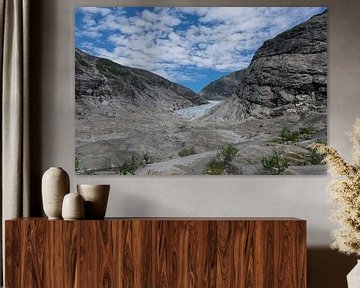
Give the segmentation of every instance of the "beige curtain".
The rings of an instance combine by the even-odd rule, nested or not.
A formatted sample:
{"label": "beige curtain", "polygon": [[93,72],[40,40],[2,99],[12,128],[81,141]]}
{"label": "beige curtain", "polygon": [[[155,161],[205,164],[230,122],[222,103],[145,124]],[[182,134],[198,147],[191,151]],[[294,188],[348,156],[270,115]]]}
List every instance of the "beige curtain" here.
{"label": "beige curtain", "polygon": [[2,168],[1,172],[2,226],[2,267],[1,271],[3,271],[5,262],[4,247],[4,220],[24,216],[29,216],[29,123],[28,66],[29,18],[29,0],[0,0],[0,32],[1,90],[1,126],[2,140],[1,145],[2,151],[1,156]]}

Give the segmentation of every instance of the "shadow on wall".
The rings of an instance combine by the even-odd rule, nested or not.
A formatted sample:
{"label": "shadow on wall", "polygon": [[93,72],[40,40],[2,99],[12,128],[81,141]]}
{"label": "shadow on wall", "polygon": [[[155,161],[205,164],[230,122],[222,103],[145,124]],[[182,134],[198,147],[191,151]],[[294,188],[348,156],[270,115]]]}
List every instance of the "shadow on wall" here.
{"label": "shadow on wall", "polygon": [[307,258],[308,267],[307,271],[308,277],[308,288],[347,288],[346,276],[352,269],[356,263],[356,256],[348,256],[327,248],[321,248],[317,249],[308,249],[307,254],[308,260]]}

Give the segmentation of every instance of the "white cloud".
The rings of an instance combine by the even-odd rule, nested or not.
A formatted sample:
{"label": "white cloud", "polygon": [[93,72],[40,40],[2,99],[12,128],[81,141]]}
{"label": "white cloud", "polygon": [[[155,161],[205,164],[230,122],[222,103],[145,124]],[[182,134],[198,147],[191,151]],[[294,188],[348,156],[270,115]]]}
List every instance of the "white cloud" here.
{"label": "white cloud", "polygon": [[80,37],[86,37],[94,39],[96,39],[102,36],[102,33],[95,27],[88,27],[87,29],[79,30],[76,31],[77,36]]}
{"label": "white cloud", "polygon": [[126,15],[126,8],[118,9],[86,7],[81,9],[83,27],[77,27],[76,33],[77,37],[98,38],[107,34],[106,43],[101,43],[101,48],[94,45],[86,47],[87,51],[98,56],[105,57],[124,65],[146,69],[175,81],[182,81],[196,78],[193,73],[194,69],[210,69],[223,72],[239,70],[249,65],[254,52],[261,46],[264,40],[272,38],[281,32],[309,18],[321,10],[317,8],[245,8],[241,7],[207,8],[186,7],[182,8],[163,8],[145,9],[130,16]]}
{"label": "white cloud", "polygon": [[155,23],[157,21],[158,17],[159,16],[155,13],[151,12],[148,10],[144,10],[142,13],[142,19],[143,19],[152,23]]}

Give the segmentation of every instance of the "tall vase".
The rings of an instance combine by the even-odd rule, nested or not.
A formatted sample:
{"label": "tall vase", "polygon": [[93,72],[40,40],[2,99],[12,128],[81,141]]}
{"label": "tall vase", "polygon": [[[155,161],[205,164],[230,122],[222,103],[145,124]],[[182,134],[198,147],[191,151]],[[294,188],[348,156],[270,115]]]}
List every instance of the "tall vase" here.
{"label": "tall vase", "polygon": [[360,259],[359,261],[358,259],[357,264],[350,272],[347,276],[347,278],[348,288],[359,288],[360,286]]}
{"label": "tall vase", "polygon": [[65,195],[69,193],[70,183],[69,176],[66,171],[59,167],[50,167],[44,174],[42,178],[42,192],[43,208],[45,212],[49,219],[61,219],[62,207],[63,199]]}

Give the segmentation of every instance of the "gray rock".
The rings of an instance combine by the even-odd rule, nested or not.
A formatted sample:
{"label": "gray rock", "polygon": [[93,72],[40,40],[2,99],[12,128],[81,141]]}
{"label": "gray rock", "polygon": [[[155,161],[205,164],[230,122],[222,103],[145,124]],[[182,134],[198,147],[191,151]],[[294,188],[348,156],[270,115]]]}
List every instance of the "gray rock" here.
{"label": "gray rock", "polygon": [[250,115],[261,118],[277,117],[289,113],[287,106],[292,104],[298,114],[314,111],[326,113],[327,105],[327,12],[324,12],[280,34],[272,39],[265,41],[262,47],[257,51],[245,73],[236,93],[236,97],[231,98],[224,102],[218,111],[212,111],[215,117],[222,117],[226,119],[231,119],[236,115],[240,120],[246,118]]}
{"label": "gray rock", "polygon": [[92,108],[97,102],[113,104],[116,102],[124,108],[132,109],[134,106],[157,111],[162,110],[170,111],[181,108],[194,106],[208,103],[209,102],[188,88],[172,82],[158,75],[145,70],[124,66],[103,58],[92,56],[76,48],[75,55],[75,93],[77,108],[85,110],[83,99],[87,97],[86,101]]}
{"label": "gray rock", "polygon": [[245,73],[245,69],[241,70],[235,71],[212,82],[206,86],[200,91],[199,95],[208,100],[214,100],[219,101],[224,100],[234,95],[241,82],[243,78]]}

